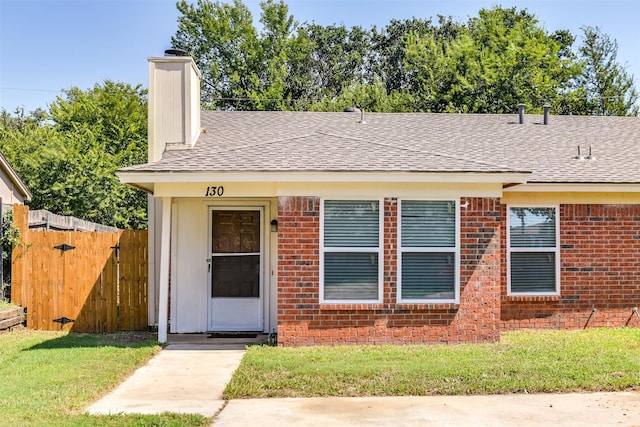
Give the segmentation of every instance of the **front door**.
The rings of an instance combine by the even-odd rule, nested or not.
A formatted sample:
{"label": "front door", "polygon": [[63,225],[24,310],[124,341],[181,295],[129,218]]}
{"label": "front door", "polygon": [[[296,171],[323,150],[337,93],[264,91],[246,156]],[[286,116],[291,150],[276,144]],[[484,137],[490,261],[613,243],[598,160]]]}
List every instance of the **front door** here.
{"label": "front door", "polygon": [[263,241],[262,236],[263,210],[259,208],[233,209],[214,208],[210,210],[211,226],[210,282],[209,327],[209,331],[261,331],[263,327],[262,301]]}

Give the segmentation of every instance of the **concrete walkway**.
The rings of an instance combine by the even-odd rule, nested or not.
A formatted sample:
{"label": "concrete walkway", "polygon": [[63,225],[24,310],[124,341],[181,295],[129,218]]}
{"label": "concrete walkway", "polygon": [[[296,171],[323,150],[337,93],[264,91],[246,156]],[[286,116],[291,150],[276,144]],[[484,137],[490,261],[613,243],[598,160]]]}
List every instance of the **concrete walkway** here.
{"label": "concrete walkway", "polygon": [[213,421],[213,427],[242,426],[259,424],[264,427],[323,425],[339,426],[450,426],[466,425],[481,426],[506,426],[533,427],[555,425],[588,426],[640,426],[640,392],[565,394],[521,394],[478,396],[435,396],[413,397],[256,399],[223,401],[221,397],[224,389],[245,353],[245,344],[204,345],[200,344],[170,344],[109,394],[88,408],[87,412],[94,415],[105,414],[134,413],[149,414],[167,412],[200,414],[210,418],[218,414]]}
{"label": "concrete walkway", "polygon": [[471,396],[380,397],[374,398],[315,398],[231,400],[214,421],[213,427],[245,426],[258,424],[262,427],[325,425],[333,427],[352,426],[392,426],[396,427],[427,426],[547,427],[552,426],[614,426],[623,427],[640,426],[640,393],[624,392],[619,393],[565,394],[534,394]]}
{"label": "concrete walkway", "polygon": [[245,352],[245,344],[229,345],[170,344],[110,393],[86,409],[89,414],[96,415],[128,413],[149,414],[167,412],[200,414],[210,418],[225,406],[222,394],[233,373],[240,363]]}

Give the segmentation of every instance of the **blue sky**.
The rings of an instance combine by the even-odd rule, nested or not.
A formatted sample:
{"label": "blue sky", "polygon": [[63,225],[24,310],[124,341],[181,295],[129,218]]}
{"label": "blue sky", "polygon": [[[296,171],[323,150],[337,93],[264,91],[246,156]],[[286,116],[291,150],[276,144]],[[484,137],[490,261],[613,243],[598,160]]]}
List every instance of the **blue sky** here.
{"label": "blue sky", "polygon": [[[162,0],[0,0],[0,108],[11,111],[20,106],[28,112],[38,107],[45,108],[65,89],[74,86],[85,90],[106,79],[147,86],[147,56],[162,56],[177,28],[178,13],[174,1]],[[480,8],[498,4],[504,7],[517,6],[535,14],[547,30],[567,29],[577,36],[582,26],[598,26],[619,43],[618,60],[640,82],[640,0],[523,0],[519,1],[459,0],[288,0],[290,11],[299,22],[314,21],[319,24],[343,23],[347,25],[383,26],[394,18],[452,16],[460,21],[476,15]],[[243,0],[257,19],[259,15],[259,0]]]}

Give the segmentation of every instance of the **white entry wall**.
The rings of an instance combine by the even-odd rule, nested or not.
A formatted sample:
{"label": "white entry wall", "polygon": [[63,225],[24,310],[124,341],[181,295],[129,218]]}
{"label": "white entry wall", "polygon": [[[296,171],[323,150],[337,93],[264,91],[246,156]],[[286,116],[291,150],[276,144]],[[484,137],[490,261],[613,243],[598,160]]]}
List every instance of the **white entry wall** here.
{"label": "white entry wall", "polygon": [[209,271],[211,229],[210,218],[212,208],[247,207],[259,207],[262,211],[262,236],[264,243],[264,261],[262,265],[262,323],[264,332],[270,331],[277,326],[277,275],[277,232],[271,232],[270,222],[277,217],[277,201],[272,199],[206,199],[179,198],[173,199],[171,237],[170,333],[201,333],[210,330],[208,311],[211,293]]}

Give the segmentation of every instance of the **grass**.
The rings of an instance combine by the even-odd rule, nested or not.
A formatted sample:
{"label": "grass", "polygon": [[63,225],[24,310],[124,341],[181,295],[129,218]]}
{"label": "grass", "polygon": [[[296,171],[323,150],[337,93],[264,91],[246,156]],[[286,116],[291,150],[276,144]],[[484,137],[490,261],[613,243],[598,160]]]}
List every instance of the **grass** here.
{"label": "grass", "polygon": [[0,424],[10,426],[204,426],[211,421],[198,415],[161,414],[156,416],[134,415],[90,416],[83,413],[85,408],[115,386],[161,349],[147,334],[129,334],[125,333],[100,335],[73,334],[26,330],[21,330],[0,334],[0,418]]}
{"label": "grass", "polygon": [[519,393],[595,391],[613,391],[640,388],[640,329],[594,329],[583,331],[537,331],[504,333],[500,343],[490,344],[377,346],[348,346],[296,348],[250,347],[225,391],[224,398],[302,397],[319,396],[388,396]]}
{"label": "grass", "polygon": [[[538,392],[608,391],[640,389],[640,328],[622,329],[594,329],[583,331],[549,331],[504,333],[500,343],[490,344],[379,346],[355,346],[282,348],[251,346],[225,391],[225,398],[325,396],[380,396]],[[91,416],[84,414],[84,409],[154,355],[161,348],[145,334],[90,335],[22,330],[0,334],[0,425],[39,426],[205,426],[212,421],[202,416],[181,414]]]}

